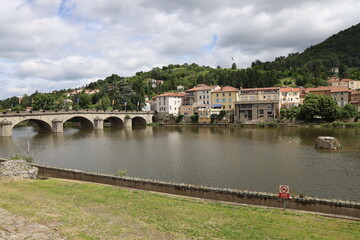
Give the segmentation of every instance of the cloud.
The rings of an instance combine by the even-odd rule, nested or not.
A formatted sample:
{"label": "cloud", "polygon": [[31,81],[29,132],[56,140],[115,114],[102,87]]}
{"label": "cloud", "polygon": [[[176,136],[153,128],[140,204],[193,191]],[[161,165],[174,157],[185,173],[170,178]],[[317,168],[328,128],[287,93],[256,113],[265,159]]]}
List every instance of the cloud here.
{"label": "cloud", "polygon": [[7,85],[7,90],[0,91],[0,98],[8,97],[15,93],[21,95],[21,90],[27,93],[37,90],[47,91],[53,88],[66,88],[79,86],[114,73],[124,76],[131,76],[137,72],[172,63],[195,62],[201,65],[230,67],[234,59],[239,67],[248,67],[256,58],[264,61],[273,59],[277,56],[300,51],[324,40],[329,36],[360,22],[360,2],[355,0],[321,0],[317,1],[303,0],[298,1],[282,0],[269,1],[265,0],[222,0],[185,0],[181,1],[171,0],[106,0],[94,0],[90,2],[86,0],[0,0],[0,79],[2,83],[10,81]]}

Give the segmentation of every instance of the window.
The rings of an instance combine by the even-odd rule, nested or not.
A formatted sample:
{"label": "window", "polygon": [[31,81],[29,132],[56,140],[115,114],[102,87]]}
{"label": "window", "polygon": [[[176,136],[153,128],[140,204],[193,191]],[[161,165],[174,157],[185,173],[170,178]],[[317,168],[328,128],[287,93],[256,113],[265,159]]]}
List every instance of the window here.
{"label": "window", "polygon": [[217,92],[216,97],[219,97],[219,94]]}
{"label": "window", "polygon": [[231,103],[229,106],[229,109],[233,108],[232,107]]}
{"label": "window", "polygon": [[220,103],[220,99],[218,98],[216,98],[216,103]]}
{"label": "window", "polygon": [[199,99],[201,99],[201,96],[199,96]]}
{"label": "window", "polygon": [[226,98],[223,98],[222,101],[224,104],[226,102]]}
{"label": "window", "polygon": [[228,98],[228,102],[231,103],[232,102],[232,98]]}
{"label": "window", "polygon": [[229,96],[231,96],[231,93],[229,93]]}
{"label": "window", "polygon": [[225,96],[225,93],[223,93],[223,96]]}

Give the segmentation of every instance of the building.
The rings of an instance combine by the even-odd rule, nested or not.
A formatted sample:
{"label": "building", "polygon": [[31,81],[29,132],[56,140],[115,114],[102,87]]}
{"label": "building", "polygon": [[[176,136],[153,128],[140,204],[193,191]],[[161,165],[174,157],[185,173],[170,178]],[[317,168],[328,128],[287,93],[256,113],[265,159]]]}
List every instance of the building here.
{"label": "building", "polygon": [[238,101],[239,99],[239,90],[233,87],[229,86],[225,86],[211,92],[211,101],[213,105],[221,105],[221,108],[229,112],[234,110],[234,102]]}
{"label": "building", "polygon": [[147,80],[151,87],[152,88],[156,88],[163,84],[163,81],[161,80],[151,79],[149,79]]}
{"label": "building", "polygon": [[158,114],[158,119],[162,119],[170,115],[178,115],[179,113],[180,107],[182,104],[183,98],[186,94],[184,92],[176,93],[168,92],[163,94],[162,94],[155,97],[156,105],[156,110]]}
{"label": "building", "polygon": [[215,106],[208,107],[204,107],[198,108],[198,122],[203,124],[206,123],[210,123],[212,122],[212,118],[216,117],[220,112],[222,110],[221,107],[219,107],[215,105]]}
{"label": "building", "polygon": [[234,122],[254,122],[269,121],[274,120],[278,118],[280,113],[280,87],[270,87],[268,88],[260,88],[240,89],[239,101],[235,102]]}
{"label": "building", "polygon": [[184,101],[184,105],[194,105],[200,107],[206,107],[211,105],[211,92],[221,88],[218,85],[208,86],[204,84],[200,84],[196,87],[192,88],[185,91],[186,95]]}
{"label": "building", "polygon": [[356,106],[357,108],[357,110],[360,114],[360,89],[359,91],[355,91],[351,92],[350,97],[350,102],[351,104]]}
{"label": "building", "polygon": [[332,86],[341,86],[346,87],[352,90],[359,89],[360,89],[360,80],[344,79],[339,80],[341,79],[330,78],[330,80],[326,81]]}
{"label": "building", "polygon": [[281,87],[280,90],[280,102],[281,108],[285,108],[288,109],[292,107],[301,105],[301,89],[299,88],[293,88],[285,87]]}
{"label": "building", "polygon": [[184,97],[183,103],[180,109],[180,114],[182,114],[185,116],[190,116],[197,113],[198,108],[202,106],[202,108],[211,106],[211,92],[220,88],[218,85],[208,86],[204,84],[199,84],[199,85],[193,88],[189,89],[185,91],[186,93]]}
{"label": "building", "polygon": [[350,102],[350,95],[351,91],[348,87],[344,86],[320,86],[322,87],[312,88],[308,88],[305,90],[306,94],[311,94],[319,96],[328,96],[334,99],[338,106],[346,106],[344,105]]}

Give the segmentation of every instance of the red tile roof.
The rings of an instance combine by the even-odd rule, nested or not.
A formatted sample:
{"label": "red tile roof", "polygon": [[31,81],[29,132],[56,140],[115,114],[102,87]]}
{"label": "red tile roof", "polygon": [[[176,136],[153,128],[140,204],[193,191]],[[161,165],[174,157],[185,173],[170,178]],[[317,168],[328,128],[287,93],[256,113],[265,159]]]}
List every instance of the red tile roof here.
{"label": "red tile roof", "polygon": [[324,91],[337,92],[350,92],[352,91],[347,88],[348,87],[342,86],[318,86],[320,87],[312,88],[308,88],[304,91],[307,93],[314,92]]}
{"label": "red tile roof", "polygon": [[268,87],[266,88],[254,88],[240,89],[240,91],[265,91],[274,90],[278,90],[281,88],[277,87]]}
{"label": "red tile roof", "polygon": [[239,90],[233,87],[229,86],[223,86],[225,87],[221,87],[221,88],[214,91],[212,92],[238,92]]}
{"label": "red tile roof", "polygon": [[208,86],[204,84],[199,84],[198,86],[190,89],[186,90],[186,92],[193,91],[198,91],[211,90],[219,86],[217,85]]}
{"label": "red tile roof", "polygon": [[295,88],[281,87],[280,90],[280,92],[299,92],[302,90],[299,88]]}
{"label": "red tile roof", "polygon": [[160,95],[156,96],[155,97],[155,98],[160,97],[182,97],[186,95],[186,93],[184,92],[176,92],[178,93],[170,92],[166,92],[168,93],[164,93]]}

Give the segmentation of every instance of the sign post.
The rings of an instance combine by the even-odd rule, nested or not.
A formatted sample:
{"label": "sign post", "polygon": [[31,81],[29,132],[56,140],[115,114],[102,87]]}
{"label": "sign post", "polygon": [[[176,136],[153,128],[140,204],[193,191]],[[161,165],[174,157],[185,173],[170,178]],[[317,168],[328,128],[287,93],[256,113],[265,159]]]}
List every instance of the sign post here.
{"label": "sign post", "polygon": [[279,188],[279,197],[283,199],[283,207],[285,211],[286,208],[286,199],[289,199],[290,198],[289,187],[288,185],[280,185]]}

